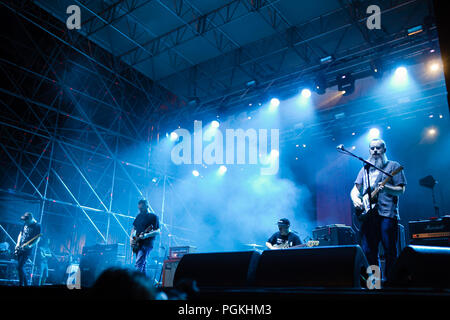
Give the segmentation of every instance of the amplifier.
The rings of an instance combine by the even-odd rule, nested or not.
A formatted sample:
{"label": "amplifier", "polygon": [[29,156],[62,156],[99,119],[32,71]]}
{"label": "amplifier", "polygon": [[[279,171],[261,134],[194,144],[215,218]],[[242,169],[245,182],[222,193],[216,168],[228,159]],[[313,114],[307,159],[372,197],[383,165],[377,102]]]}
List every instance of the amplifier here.
{"label": "amplifier", "polygon": [[341,224],[331,224],[333,225],[322,226],[316,227],[312,232],[314,240],[319,241],[319,246],[349,245],[356,244],[356,239],[355,234],[352,228],[348,226]]}
{"label": "amplifier", "polygon": [[165,287],[173,287],[173,283],[174,277],[178,264],[181,259],[174,259],[170,260],[170,259],[164,261],[163,267],[162,286]]}
{"label": "amplifier", "polygon": [[118,245],[116,244],[106,245],[98,244],[96,245],[83,247],[81,260],[79,267],[81,274],[81,287],[88,287],[92,286],[95,281],[100,274],[106,269],[110,267],[118,265]]}
{"label": "amplifier", "polygon": [[434,218],[426,220],[412,221],[409,222],[410,243],[414,245],[444,246],[449,247],[450,245],[450,215],[446,215],[441,218]]}
{"label": "amplifier", "polygon": [[186,254],[192,253],[195,251],[195,247],[191,246],[180,246],[178,247],[170,247],[169,250],[169,260],[176,259],[180,259]]}

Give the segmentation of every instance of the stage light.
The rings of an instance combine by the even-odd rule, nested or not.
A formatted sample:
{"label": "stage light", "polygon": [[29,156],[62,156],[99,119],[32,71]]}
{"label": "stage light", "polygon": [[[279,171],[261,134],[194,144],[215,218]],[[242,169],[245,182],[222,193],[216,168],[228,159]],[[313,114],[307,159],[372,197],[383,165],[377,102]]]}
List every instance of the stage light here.
{"label": "stage light", "polygon": [[199,176],[199,172],[197,170],[193,170],[192,172],[193,176],[198,177]]}
{"label": "stage light", "polygon": [[408,73],[406,67],[402,66],[398,67],[397,67],[392,78],[392,84],[395,86],[400,86],[406,84],[408,80]]}
{"label": "stage light", "polygon": [[275,98],[272,98],[270,101],[269,110],[272,111],[276,110],[278,107],[280,103],[279,99]]}
{"label": "stage light", "polygon": [[271,105],[275,107],[278,107],[280,103],[279,99],[275,98],[272,98],[270,102]]}
{"label": "stage light", "polygon": [[379,138],[380,137],[380,133],[379,129],[375,128],[371,128],[369,131],[368,135],[368,139],[370,140]]}
{"label": "stage light", "polygon": [[432,61],[428,64],[428,68],[429,72],[434,73],[440,70],[441,69],[440,64],[438,61]]}
{"label": "stage light", "polygon": [[270,153],[270,158],[274,159],[275,158],[279,157],[279,151],[275,149],[272,149]]}
{"label": "stage light", "polygon": [[427,131],[427,136],[430,137],[435,137],[437,134],[437,130],[434,128],[429,128]]}
{"label": "stage light", "polygon": [[338,91],[344,92],[343,93],[343,95],[347,96],[353,93],[355,88],[355,81],[353,77],[350,73],[345,73],[347,74],[338,75],[337,77]]}
{"label": "stage light", "polygon": [[311,92],[308,88],[304,88],[301,92],[302,97],[307,98],[309,98],[311,96]]}
{"label": "stage light", "polygon": [[221,125],[220,124],[217,120],[213,120],[211,123],[211,127],[213,128],[217,128]]}
{"label": "stage light", "polygon": [[247,88],[248,87],[256,86],[257,83],[256,80],[250,80],[252,81],[248,81],[246,84]]}
{"label": "stage light", "polygon": [[178,134],[175,132],[171,132],[170,136],[170,140],[172,141],[176,141],[178,138]]}
{"label": "stage light", "polygon": [[408,36],[413,36],[411,35],[417,34],[423,31],[423,27],[422,25],[418,25],[418,26],[413,27],[407,30],[408,34]]}
{"label": "stage light", "polygon": [[333,61],[333,56],[329,55],[331,56],[327,56],[320,59],[320,63],[325,64],[325,63],[329,63]]}
{"label": "stage light", "polygon": [[224,175],[227,171],[227,167],[223,165],[221,165],[218,170],[218,172],[220,175]]}
{"label": "stage light", "polygon": [[321,95],[325,94],[327,85],[327,81],[325,76],[322,74],[315,79],[314,84],[314,90],[317,94]]}
{"label": "stage light", "polygon": [[377,59],[371,62],[371,68],[372,76],[377,79],[381,78],[383,75],[382,63],[380,62],[381,61]]}

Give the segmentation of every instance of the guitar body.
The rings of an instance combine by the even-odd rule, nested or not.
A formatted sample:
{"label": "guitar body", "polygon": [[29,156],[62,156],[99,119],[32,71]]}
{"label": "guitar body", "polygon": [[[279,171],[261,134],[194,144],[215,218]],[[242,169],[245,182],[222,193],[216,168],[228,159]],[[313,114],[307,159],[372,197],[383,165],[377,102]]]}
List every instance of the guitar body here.
{"label": "guitar body", "polygon": [[17,256],[18,256],[25,251],[25,247],[31,244],[43,235],[41,234],[39,234],[34,237],[20,246],[16,248],[15,247],[14,255]]}
{"label": "guitar body", "polygon": [[367,219],[367,218],[375,209],[377,201],[377,198],[372,198],[372,205],[370,205],[369,196],[368,192],[366,191],[362,197],[361,200],[363,205],[363,209],[355,208],[355,214],[359,221],[363,222],[363,221]]}
{"label": "guitar body", "polygon": [[[363,206],[361,209],[357,208],[355,208],[355,214],[359,221],[364,222],[362,221],[366,220],[369,215],[375,211],[376,206],[378,198],[377,199],[378,194],[380,191],[380,186],[376,187],[371,193],[371,197],[372,203],[371,205],[369,199],[369,194],[368,190],[365,191],[361,198],[361,199]],[[401,166],[395,170],[391,173],[392,177],[394,176],[403,170],[403,166]],[[391,179],[391,177],[388,177],[381,182],[381,186],[385,186]]]}
{"label": "guitar body", "polygon": [[133,244],[131,245],[133,254],[134,253],[137,253],[141,248],[142,246],[142,242],[146,239],[140,239],[140,237],[144,234],[149,232],[153,230],[153,226],[151,225],[138,235],[134,236],[133,237]]}

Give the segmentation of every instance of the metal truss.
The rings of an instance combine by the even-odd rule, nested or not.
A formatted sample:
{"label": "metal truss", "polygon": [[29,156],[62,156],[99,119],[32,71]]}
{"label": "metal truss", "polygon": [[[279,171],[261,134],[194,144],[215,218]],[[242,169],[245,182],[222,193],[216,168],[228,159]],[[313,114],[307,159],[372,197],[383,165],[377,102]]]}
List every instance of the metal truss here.
{"label": "metal truss", "polygon": [[[60,219],[89,235],[90,242],[109,243],[122,243],[126,249],[138,198],[148,198],[149,181],[156,176],[169,177],[159,164],[150,162],[150,144],[156,142],[162,104],[172,107],[180,102],[173,100],[173,95],[136,71],[126,68],[120,60],[77,34],[61,32],[59,22],[28,1],[20,4],[12,3],[2,3],[2,9],[12,13],[10,19],[14,21],[15,29],[21,36],[20,42],[4,33],[4,40],[8,48],[0,60],[0,72],[6,81],[0,90],[0,192],[14,196],[39,200],[41,204],[38,220],[42,222],[44,228],[51,228],[52,223]],[[164,242],[170,233],[175,240],[176,227],[168,224],[162,219]],[[77,232],[68,235],[70,243],[78,243]],[[131,252],[127,249],[123,253],[125,262],[130,260]],[[79,253],[81,248],[74,245],[71,249],[72,253]],[[136,152],[136,158],[130,161],[128,152]],[[136,145],[143,150],[129,150]],[[98,24],[92,23],[92,28],[99,28]]]}

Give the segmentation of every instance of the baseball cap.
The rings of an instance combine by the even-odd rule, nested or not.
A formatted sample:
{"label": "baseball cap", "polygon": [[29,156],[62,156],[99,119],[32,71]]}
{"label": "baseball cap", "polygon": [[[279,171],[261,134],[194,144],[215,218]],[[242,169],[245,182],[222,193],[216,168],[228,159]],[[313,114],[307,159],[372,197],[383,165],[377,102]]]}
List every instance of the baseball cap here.
{"label": "baseball cap", "polygon": [[33,216],[31,212],[26,212],[22,217],[21,215],[21,220],[32,220],[33,218]]}
{"label": "baseball cap", "polygon": [[290,226],[290,221],[286,218],[281,218],[283,219],[278,220],[277,224],[280,225]]}

